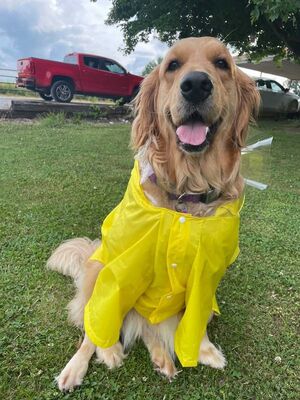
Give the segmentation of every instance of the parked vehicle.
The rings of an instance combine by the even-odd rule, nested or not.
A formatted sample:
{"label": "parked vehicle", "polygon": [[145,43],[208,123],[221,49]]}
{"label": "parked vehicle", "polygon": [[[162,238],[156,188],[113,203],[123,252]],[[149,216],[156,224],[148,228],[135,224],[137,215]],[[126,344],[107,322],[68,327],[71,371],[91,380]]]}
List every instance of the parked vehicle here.
{"label": "parked vehicle", "polygon": [[277,113],[284,114],[291,114],[299,112],[300,102],[300,97],[293,93],[288,91],[290,89],[285,88],[280,84],[274,80],[264,79],[256,79],[256,84],[261,96],[261,105],[260,114],[273,114]]}
{"label": "parked vehicle", "polygon": [[88,54],[72,53],[65,56],[64,61],[60,62],[30,57],[18,60],[17,65],[17,70],[18,74],[16,82],[16,87],[23,87],[38,92],[44,100],[49,101],[53,99],[58,102],[67,103],[71,101],[75,93],[106,98],[110,98],[114,100],[123,99],[123,102],[128,102],[135,97],[139,89],[139,86],[143,78],[139,76],[131,74],[117,62],[111,59]]}

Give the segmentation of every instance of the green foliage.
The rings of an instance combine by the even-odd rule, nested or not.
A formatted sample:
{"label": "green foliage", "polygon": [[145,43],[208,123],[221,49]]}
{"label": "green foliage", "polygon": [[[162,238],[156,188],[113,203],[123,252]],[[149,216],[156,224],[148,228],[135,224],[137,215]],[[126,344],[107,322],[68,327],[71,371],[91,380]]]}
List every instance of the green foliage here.
{"label": "green foliage", "polygon": [[226,369],[221,371],[202,366],[184,369],[172,383],[161,377],[154,371],[148,353],[142,344],[136,344],[120,369],[110,371],[93,359],[82,387],[71,393],[59,393],[54,379],[75,351],[81,332],[67,323],[66,306],[74,294],[72,279],[45,269],[45,263],[51,252],[62,240],[82,236],[93,238],[99,237],[99,226],[107,214],[122,198],[133,162],[132,155],[128,148],[129,129],[127,125],[103,125],[92,123],[73,124],[70,120],[56,127],[44,125],[40,122],[21,123],[0,121],[1,148],[0,169],[1,184],[0,199],[0,243],[1,287],[0,306],[1,313],[0,336],[0,398],[7,400],[197,400],[295,400],[299,398],[299,364],[297,360],[299,293],[299,177],[299,121],[259,123],[256,134],[263,133],[275,136],[271,151],[271,167],[270,188],[264,192],[247,188],[246,202],[242,212],[240,243],[241,254],[237,262],[228,271],[218,291],[222,315],[209,325],[210,338],[223,348],[228,360]]}
{"label": "green foliage", "polygon": [[43,128],[47,128],[54,129],[57,131],[60,129],[65,128],[63,127],[67,124],[81,124],[81,123],[85,117],[86,116],[82,113],[77,113],[67,117],[67,115],[63,112],[57,113],[51,112],[49,113],[41,116],[38,120],[40,124]]}
{"label": "green foliage", "polygon": [[107,112],[100,107],[99,108],[99,104],[92,104],[89,108],[89,116],[93,119],[98,120],[96,119],[106,118],[107,116]]}
{"label": "green foliage", "polygon": [[125,104],[126,103],[126,99],[122,97],[120,98],[115,100],[115,105],[117,106],[121,106]]}
{"label": "green foliage", "polygon": [[272,22],[280,18],[284,22],[292,21],[296,28],[297,24],[295,12],[300,9],[300,4],[299,0],[250,0],[254,7],[251,13],[251,17],[253,21],[258,20],[260,16],[264,16]]}
{"label": "green foliage", "polygon": [[114,0],[107,20],[107,24],[118,24],[123,31],[125,43],[125,52],[130,53],[139,41],[147,42],[151,33],[156,33],[161,40],[169,44],[178,39],[191,36],[214,36],[219,38],[234,47],[241,53],[247,53],[251,57],[257,59],[267,55],[274,55],[294,57],[300,57],[300,0],[225,0],[221,2],[217,0],[150,0],[145,2],[128,0]]}
{"label": "green foliage", "polygon": [[84,121],[84,117],[85,117],[83,113],[75,113],[77,114],[73,114],[71,118],[73,123],[78,124],[78,125],[82,123]]}
{"label": "green foliage", "polygon": [[151,61],[145,66],[143,72],[142,70],[142,75],[145,76],[149,74],[153,69],[161,63],[163,59],[162,57],[159,57],[155,60]]}
{"label": "green foliage", "polygon": [[66,117],[65,113],[62,112],[58,113],[53,113],[51,112],[47,114],[42,116],[41,115],[40,122],[41,126],[48,128],[62,128],[66,122]]}

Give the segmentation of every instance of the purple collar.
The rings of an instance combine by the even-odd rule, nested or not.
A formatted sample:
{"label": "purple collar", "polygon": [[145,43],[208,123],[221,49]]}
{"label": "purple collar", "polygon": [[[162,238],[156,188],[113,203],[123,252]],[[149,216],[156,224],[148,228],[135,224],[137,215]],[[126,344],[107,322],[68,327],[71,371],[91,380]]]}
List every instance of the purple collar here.
{"label": "purple collar", "polygon": [[[220,191],[219,193],[215,188],[210,187],[210,189],[205,192],[199,193],[184,193],[180,195],[168,192],[168,196],[170,200],[175,200],[179,204],[183,204],[189,202],[193,203],[197,203],[202,202],[200,203],[208,204],[218,199],[221,195]],[[154,173],[149,176],[149,180],[153,183],[157,184],[157,178],[155,174]]]}

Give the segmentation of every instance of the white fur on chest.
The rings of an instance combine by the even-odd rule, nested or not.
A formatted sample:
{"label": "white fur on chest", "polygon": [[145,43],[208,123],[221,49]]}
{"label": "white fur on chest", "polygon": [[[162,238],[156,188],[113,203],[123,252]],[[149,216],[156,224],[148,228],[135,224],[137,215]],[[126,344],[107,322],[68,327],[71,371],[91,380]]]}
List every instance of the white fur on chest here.
{"label": "white fur on chest", "polygon": [[[140,183],[143,187],[143,185],[151,175],[155,174],[151,165],[148,161],[142,160],[144,159],[137,157],[139,158],[140,172]],[[155,197],[145,190],[144,189],[144,193],[145,195],[153,205],[158,206],[159,202],[158,201]]]}

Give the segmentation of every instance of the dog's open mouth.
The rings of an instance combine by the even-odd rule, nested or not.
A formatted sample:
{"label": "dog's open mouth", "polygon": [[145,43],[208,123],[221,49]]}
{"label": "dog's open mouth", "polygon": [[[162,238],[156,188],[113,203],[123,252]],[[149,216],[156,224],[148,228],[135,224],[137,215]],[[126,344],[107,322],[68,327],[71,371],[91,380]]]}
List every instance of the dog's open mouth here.
{"label": "dog's open mouth", "polygon": [[199,113],[195,112],[187,119],[182,122],[176,129],[177,140],[178,144],[184,151],[189,152],[200,152],[204,150],[210,143],[213,136],[217,129],[218,124],[217,122],[211,125],[207,125]]}

